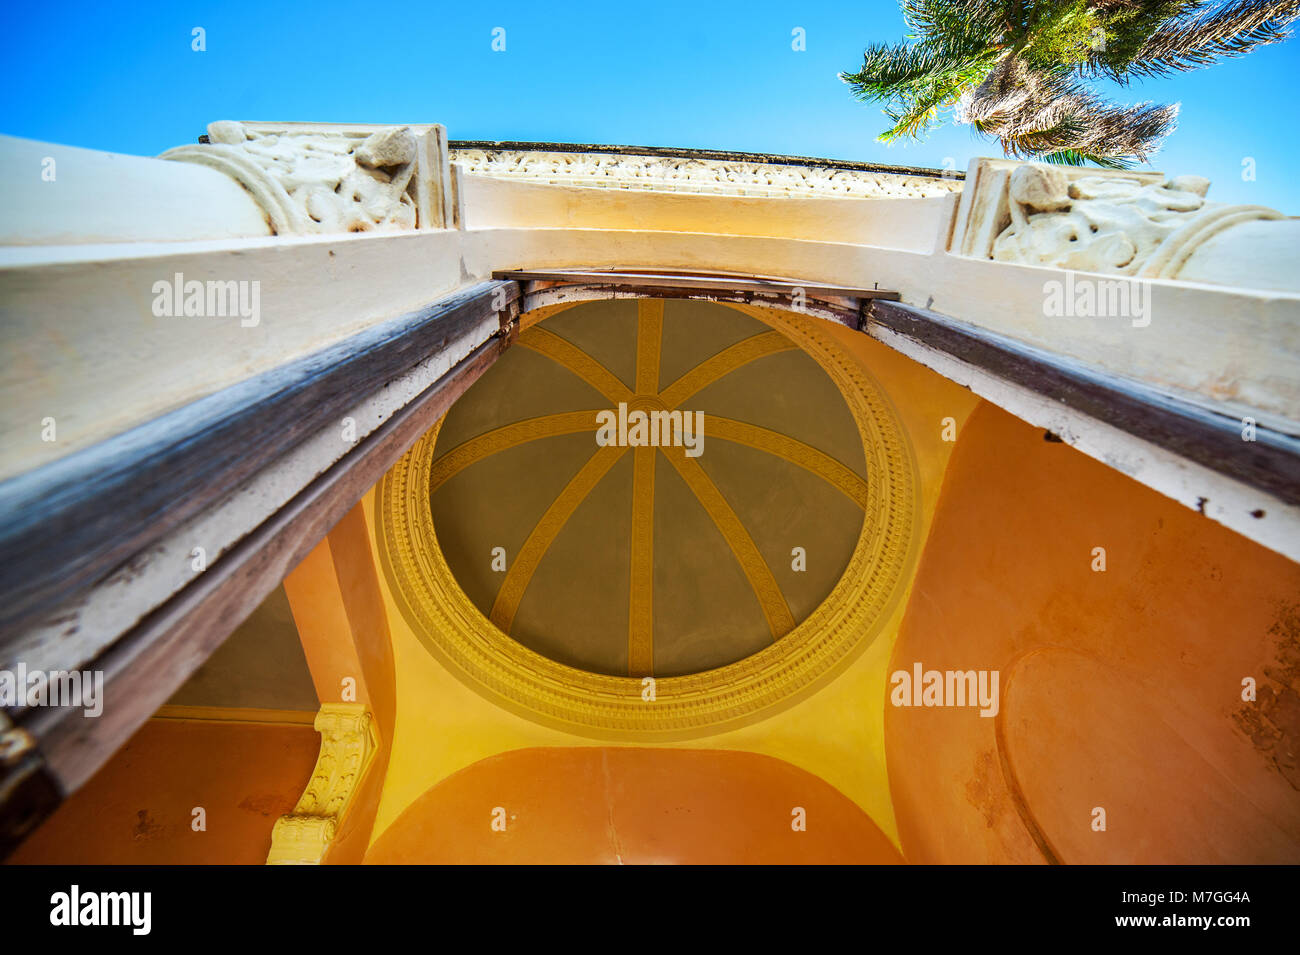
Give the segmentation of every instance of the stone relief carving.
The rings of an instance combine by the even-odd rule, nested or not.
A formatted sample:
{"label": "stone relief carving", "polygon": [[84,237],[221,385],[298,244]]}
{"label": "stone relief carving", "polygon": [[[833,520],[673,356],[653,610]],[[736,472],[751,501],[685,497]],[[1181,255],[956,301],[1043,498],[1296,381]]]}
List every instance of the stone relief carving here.
{"label": "stone relief carving", "polygon": [[1245,221],[1285,218],[1279,212],[1260,206],[1244,206],[1207,202],[1205,198],[1210,182],[1202,177],[1184,176],[1152,182],[1101,173],[1068,179],[1060,170],[1026,164],[1011,171],[1008,190],[1008,209],[1011,221],[992,243],[993,260],[1153,278],[1173,278],[1196,249],[1214,236]]}
{"label": "stone relief carving", "polygon": [[365,705],[352,703],[323,703],[314,724],[321,737],[321,747],[312,777],[292,813],[279,818],[273,828],[267,864],[319,864],[336,835],[342,817],[376,751],[378,744],[371,715]]}
{"label": "stone relief carving", "polygon": [[505,149],[457,148],[451,157],[466,174],[586,187],[728,195],[775,197],[804,195],[837,198],[923,198],[943,196],[963,188],[959,179],[883,173],[831,167],[611,153],[578,153]]}
{"label": "stone relief carving", "polygon": [[415,229],[417,217],[413,185],[417,164],[417,139],[408,127],[385,128],[368,135],[344,132],[267,132],[250,129],[238,122],[224,121],[209,125],[209,143],[176,148],[163,153],[160,158],[202,164],[220,170],[240,182],[261,206],[277,234],[402,231]]}

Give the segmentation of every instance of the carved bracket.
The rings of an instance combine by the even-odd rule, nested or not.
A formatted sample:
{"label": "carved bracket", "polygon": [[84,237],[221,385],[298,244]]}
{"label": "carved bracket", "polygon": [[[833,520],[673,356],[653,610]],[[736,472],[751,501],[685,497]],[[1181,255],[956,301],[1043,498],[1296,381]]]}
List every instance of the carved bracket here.
{"label": "carved bracket", "polygon": [[275,823],[267,864],[320,864],[337,833],[340,822],[378,747],[378,742],[371,714],[365,705],[354,703],[323,703],[315,721],[315,727],[322,737],[318,760],[309,784],[291,814],[283,816]]}
{"label": "carved bracket", "polygon": [[1241,223],[1285,218],[1280,212],[1261,206],[1207,202],[1208,180],[1193,175],[1169,179],[1164,174],[1077,168],[1065,169],[1010,161],[979,159],[971,167],[950,250],[963,255],[1008,262],[1149,278],[1176,278],[1194,252],[1211,239]]}
{"label": "carved bracket", "polygon": [[311,234],[451,228],[450,184],[445,129],[440,125],[418,126],[361,127],[303,124],[262,124],[222,121],[209,124],[206,143],[167,150],[160,158],[203,165],[219,170],[239,182],[262,208],[276,234]]}

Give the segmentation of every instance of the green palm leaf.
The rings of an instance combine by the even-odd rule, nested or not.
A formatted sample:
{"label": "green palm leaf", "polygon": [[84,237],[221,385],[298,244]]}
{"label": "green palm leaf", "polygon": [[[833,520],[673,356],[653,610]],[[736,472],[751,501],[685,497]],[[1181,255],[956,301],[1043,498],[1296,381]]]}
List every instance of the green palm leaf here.
{"label": "green palm leaf", "polygon": [[996,138],[1006,154],[1061,164],[1091,164],[1120,169],[1150,158],[1175,126],[1178,107],[1159,104],[1115,105],[1098,98],[1085,84],[1101,75],[1126,83],[1132,78],[1196,69],[1288,38],[1290,25],[1300,17],[1300,0],[901,0],[902,13],[912,34],[908,43],[868,45],[860,69],[839,74],[858,100],[880,102],[891,125],[878,137],[885,142],[919,138],[944,121],[948,113],[978,134]]}

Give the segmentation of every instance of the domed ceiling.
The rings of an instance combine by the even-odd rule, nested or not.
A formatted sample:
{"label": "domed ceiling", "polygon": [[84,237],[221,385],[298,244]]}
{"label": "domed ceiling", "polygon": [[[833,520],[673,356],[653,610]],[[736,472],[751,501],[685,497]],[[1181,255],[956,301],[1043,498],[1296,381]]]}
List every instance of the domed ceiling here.
{"label": "domed ceiling", "polygon": [[[752,656],[790,631],[817,608],[840,579],[859,540],[870,495],[862,435],[839,390],[819,364],[788,337],[736,308],[684,299],[589,302],[565,308],[523,331],[516,342],[451,408],[437,432],[426,489],[437,542],[454,577],[474,606],[515,641],[556,663],[601,675],[670,677],[712,670]],[[657,448],[638,431],[636,411],[702,413],[702,439],[692,448],[692,433],[662,435]],[[618,419],[620,403],[626,410],[628,444],[601,442],[598,424]]]}

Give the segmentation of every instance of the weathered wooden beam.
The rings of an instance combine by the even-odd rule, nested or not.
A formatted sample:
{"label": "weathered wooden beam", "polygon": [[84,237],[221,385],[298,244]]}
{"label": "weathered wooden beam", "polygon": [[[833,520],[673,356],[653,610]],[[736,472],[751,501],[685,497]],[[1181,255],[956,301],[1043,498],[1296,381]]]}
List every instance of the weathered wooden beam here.
{"label": "weathered wooden beam", "polygon": [[1265,492],[1288,504],[1300,504],[1300,438],[1255,422],[1253,440],[1243,440],[1244,420],[1140,383],[918,307],[896,302],[876,300],[868,308],[866,331],[878,326],[939,351],[1002,379],[1035,392],[1225,476]]}
{"label": "weathered wooden beam", "polygon": [[102,579],[171,530],[200,513],[285,452],[333,422],[371,394],[517,301],[520,286],[506,280],[477,283],[419,311],[379,324],[330,347],[220,391],[91,447],[0,484],[0,644]]}
{"label": "weathered wooden beam", "polygon": [[755,305],[796,311],[839,323],[856,330],[861,327],[864,303],[878,298],[896,299],[899,293],[887,290],[850,288],[762,276],[747,276],[718,273],[699,274],[686,272],[583,270],[541,271],[510,270],[494,272],[494,277],[522,282],[524,290],[522,304],[524,311],[570,302],[610,299],[670,298]]}
{"label": "weathered wooden beam", "polygon": [[790,295],[743,291],[705,291],[653,286],[539,283],[525,284],[524,312],[553,305],[589,301],[652,298],[691,300],[713,302],[727,302],[798,311],[811,316],[835,322],[856,330],[861,328],[862,309],[856,300],[809,297],[803,300],[797,309]]}
{"label": "weathered wooden beam", "polygon": [[[503,336],[484,343],[293,498],[278,514],[257,528],[195,580],[122,637],[92,665],[104,673],[104,707],[100,717],[86,720],[78,707],[36,707],[24,712],[18,727],[37,741],[45,772],[65,795],[81,785],[154,713],[407,450],[493,362],[506,345]],[[0,803],[0,825],[7,809]]]}
{"label": "weathered wooden beam", "polygon": [[789,296],[799,290],[806,296],[826,296],[857,299],[875,299],[898,300],[899,292],[874,288],[838,286],[792,279],[657,271],[575,270],[501,270],[493,273],[494,278],[519,281],[591,284],[605,286],[633,286],[641,288],[674,288],[722,292],[758,292]]}
{"label": "weathered wooden beam", "polygon": [[4,859],[54,811],[61,801],[62,796],[37,747],[36,741],[27,730],[13,726],[4,714],[0,712],[0,860]]}

